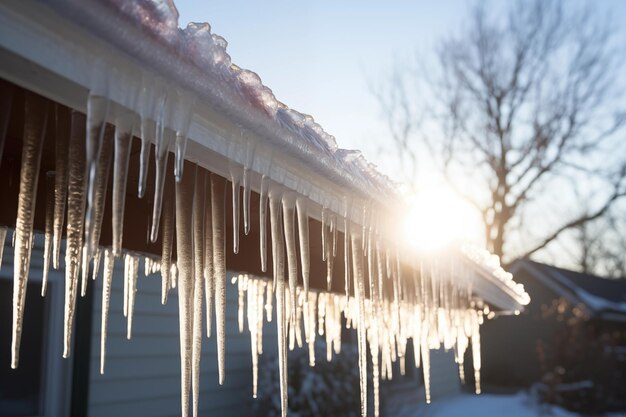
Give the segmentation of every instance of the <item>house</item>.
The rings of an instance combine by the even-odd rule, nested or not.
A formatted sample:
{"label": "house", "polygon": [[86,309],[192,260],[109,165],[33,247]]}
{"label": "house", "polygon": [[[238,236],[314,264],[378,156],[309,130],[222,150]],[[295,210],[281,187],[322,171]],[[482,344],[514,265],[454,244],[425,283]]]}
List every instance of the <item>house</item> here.
{"label": "house", "polygon": [[532,297],[532,301],[519,316],[503,315],[483,325],[483,353],[491,359],[483,366],[483,376],[486,383],[500,386],[527,387],[539,382],[550,385],[563,396],[571,395],[590,396],[590,392],[599,397],[571,400],[592,411],[624,408],[626,375],[626,280],[608,279],[523,259],[513,262],[509,267],[518,282],[522,283]]}
{"label": "house", "polygon": [[[0,3],[0,197],[0,235],[5,254],[0,279],[3,299],[1,413],[29,415],[187,415],[192,404],[201,413],[249,415],[253,385],[253,363],[262,344],[264,355],[279,355],[281,392],[287,391],[287,338],[304,332],[307,343],[323,330],[328,345],[339,351],[343,326],[356,327],[362,412],[367,411],[369,365],[389,379],[393,362],[404,363],[408,340],[416,340],[427,401],[439,396],[438,356],[455,363],[452,371],[463,370],[462,352],[472,346],[476,376],[480,374],[479,328],[487,311],[519,311],[529,302],[528,295],[490,254],[472,247],[453,248],[438,257],[423,256],[397,245],[399,207],[403,204],[390,180],[376,171],[358,152],[342,149],[313,119],[281,104],[255,74],[231,64],[224,39],[211,33],[207,23],[178,28],[177,12],[171,1],[55,0],[49,2],[12,1]],[[243,305],[243,291],[230,284],[231,277],[252,282],[245,291],[265,289]],[[272,321],[263,332],[262,343],[253,343],[263,326],[262,301]],[[458,351],[454,354],[430,356],[430,350]],[[252,340],[238,332],[245,320]],[[279,401],[284,414],[288,408],[286,394]],[[212,325],[211,339],[207,339],[206,320]],[[374,410],[379,400],[374,377]]]}

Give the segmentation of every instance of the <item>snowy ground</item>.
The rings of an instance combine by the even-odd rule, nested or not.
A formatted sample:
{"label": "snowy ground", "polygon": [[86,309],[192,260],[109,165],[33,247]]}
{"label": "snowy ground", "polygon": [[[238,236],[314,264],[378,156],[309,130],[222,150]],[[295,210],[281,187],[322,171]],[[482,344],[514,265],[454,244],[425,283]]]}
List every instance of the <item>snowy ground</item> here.
{"label": "snowy ground", "polygon": [[[463,394],[436,401],[429,405],[422,405],[408,404],[399,409],[392,417],[498,417],[502,416],[511,417],[526,417],[539,416],[562,417],[579,417],[579,415],[554,406],[539,405],[524,392],[512,395],[499,395],[491,394],[475,395]],[[604,417],[626,417],[626,413],[622,414],[611,414]]]}

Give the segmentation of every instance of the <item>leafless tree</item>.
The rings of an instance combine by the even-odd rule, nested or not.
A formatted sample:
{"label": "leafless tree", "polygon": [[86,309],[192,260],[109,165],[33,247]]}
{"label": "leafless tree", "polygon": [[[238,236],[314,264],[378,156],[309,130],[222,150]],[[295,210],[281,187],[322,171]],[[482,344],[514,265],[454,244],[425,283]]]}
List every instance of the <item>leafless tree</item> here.
{"label": "leafless tree", "polygon": [[[567,8],[559,1],[534,0],[510,3],[507,11],[497,10],[492,3],[479,2],[472,10],[466,27],[442,41],[436,50],[433,69],[421,60],[414,65],[396,65],[390,76],[372,89],[379,103],[404,172],[410,181],[415,179],[420,152],[428,152],[451,187],[481,212],[485,227],[484,235],[489,250],[502,257],[528,256],[542,249],[566,231],[575,229],[604,216],[613,205],[626,194],[626,139],[623,80],[618,76],[623,67],[623,43],[615,41],[616,29],[593,9]],[[547,187],[554,179],[565,176],[576,179],[574,186],[587,190],[594,197],[586,210],[562,214],[560,222],[552,225],[516,253],[508,253],[505,243],[513,226],[523,222],[525,208],[551,194],[567,194],[566,190]],[[478,190],[466,187],[467,177],[480,186]]]}

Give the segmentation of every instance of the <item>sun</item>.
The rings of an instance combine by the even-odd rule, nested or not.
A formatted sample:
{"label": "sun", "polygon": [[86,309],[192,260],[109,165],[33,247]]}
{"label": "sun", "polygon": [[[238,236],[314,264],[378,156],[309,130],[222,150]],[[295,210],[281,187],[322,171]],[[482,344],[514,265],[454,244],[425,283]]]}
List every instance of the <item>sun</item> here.
{"label": "sun", "polygon": [[412,247],[422,252],[439,250],[455,242],[467,242],[480,243],[482,235],[482,227],[480,217],[475,208],[449,189],[439,184],[432,184],[420,188],[417,193],[408,198],[409,207],[403,221],[403,231],[405,242]]}

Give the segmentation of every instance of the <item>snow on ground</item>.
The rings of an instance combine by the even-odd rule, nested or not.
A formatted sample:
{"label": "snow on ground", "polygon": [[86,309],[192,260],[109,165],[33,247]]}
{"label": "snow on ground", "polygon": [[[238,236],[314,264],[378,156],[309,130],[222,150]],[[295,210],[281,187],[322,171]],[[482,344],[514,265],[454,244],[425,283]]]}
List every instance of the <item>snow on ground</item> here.
{"label": "snow on ground", "polygon": [[[555,406],[539,404],[526,394],[521,392],[513,395],[500,395],[490,394],[476,395],[464,394],[435,401],[429,405],[423,405],[407,404],[400,408],[392,417],[499,417],[503,416],[510,417],[526,417],[539,416],[562,417],[579,417],[579,415]],[[626,414],[610,414],[610,417],[625,417]]]}

